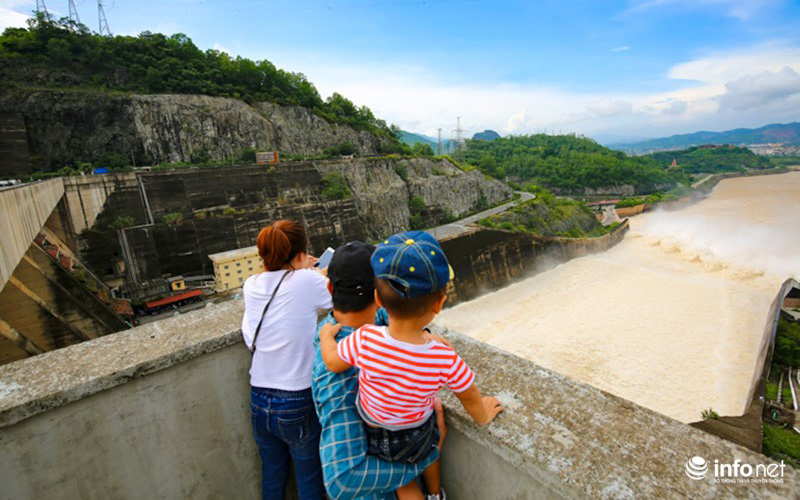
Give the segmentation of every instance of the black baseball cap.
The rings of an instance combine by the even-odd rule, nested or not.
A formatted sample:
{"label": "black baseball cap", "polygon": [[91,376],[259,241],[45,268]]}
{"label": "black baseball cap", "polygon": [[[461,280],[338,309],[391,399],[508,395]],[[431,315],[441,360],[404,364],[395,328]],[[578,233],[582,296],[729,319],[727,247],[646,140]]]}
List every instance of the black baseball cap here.
{"label": "black baseball cap", "polygon": [[334,295],[361,296],[365,295],[372,296],[375,288],[374,275],[370,260],[375,249],[373,245],[361,242],[351,242],[337,248],[328,266],[328,276],[331,282]]}

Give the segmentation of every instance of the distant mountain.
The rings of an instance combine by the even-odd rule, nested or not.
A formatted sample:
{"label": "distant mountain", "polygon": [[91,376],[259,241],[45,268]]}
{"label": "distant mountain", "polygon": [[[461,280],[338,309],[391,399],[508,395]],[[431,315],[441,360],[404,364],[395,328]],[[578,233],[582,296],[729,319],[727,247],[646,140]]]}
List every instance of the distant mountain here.
{"label": "distant mountain", "polygon": [[400,141],[410,146],[412,146],[417,143],[421,143],[430,145],[435,151],[437,146],[437,142],[436,140],[426,136],[405,131],[401,130],[400,133]]}
{"label": "distant mountain", "polygon": [[611,148],[632,152],[644,152],[661,149],[676,148],[682,148],[707,144],[732,144],[736,145],[766,143],[779,143],[800,145],[800,122],[785,124],[772,124],[756,129],[741,128],[722,132],[715,132],[703,131],[687,134],[674,135],[670,137],[654,139],[634,143],[610,145]]}
{"label": "distant mountain", "polygon": [[479,133],[475,133],[472,138],[474,140],[486,140],[488,141],[500,138],[500,134],[492,130],[486,130]]}
{"label": "distant mountain", "polygon": [[[429,144],[435,153],[437,153],[438,143],[437,139],[421,134],[411,133],[411,132],[400,130],[400,141],[405,144],[412,146],[417,143]],[[455,140],[451,139],[442,139],[442,154],[448,154],[456,150],[457,144]]]}

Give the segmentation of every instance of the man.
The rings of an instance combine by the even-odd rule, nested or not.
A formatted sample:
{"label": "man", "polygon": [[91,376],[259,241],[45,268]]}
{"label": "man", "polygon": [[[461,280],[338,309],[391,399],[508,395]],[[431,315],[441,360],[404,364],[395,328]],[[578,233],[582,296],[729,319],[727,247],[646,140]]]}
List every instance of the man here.
{"label": "man", "polygon": [[[358,372],[354,367],[338,374],[328,371],[320,355],[318,333],[315,339],[315,353],[312,384],[312,393],[321,426],[320,451],[325,487],[333,500],[358,498],[375,499],[394,498],[394,490],[407,484],[422,473],[425,468],[438,458],[438,452],[431,453],[427,459],[417,464],[387,462],[367,454],[367,444],[364,424],[355,405],[358,388]],[[341,341],[364,324],[387,324],[388,318],[383,310],[379,311],[374,299],[374,274],[369,260],[375,248],[359,241],[338,247],[328,268],[329,285],[333,299],[333,311],[319,324],[336,323],[343,325],[336,338]],[[437,410],[443,440],[445,432],[440,406]]]}

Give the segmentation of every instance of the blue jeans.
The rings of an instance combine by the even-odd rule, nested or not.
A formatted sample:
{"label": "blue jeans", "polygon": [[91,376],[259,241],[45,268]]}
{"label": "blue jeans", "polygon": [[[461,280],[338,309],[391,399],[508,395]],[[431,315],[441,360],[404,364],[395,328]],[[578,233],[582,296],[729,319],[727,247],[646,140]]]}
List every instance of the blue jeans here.
{"label": "blue jeans", "polygon": [[262,497],[266,500],[284,500],[289,470],[289,460],[291,456],[300,500],[321,500],[325,498],[319,451],[319,440],[321,429],[315,410],[310,388],[302,391],[285,391],[276,389],[252,387],[250,409],[253,434],[262,460]]}
{"label": "blue jeans", "polygon": [[365,425],[368,446],[367,453],[391,462],[403,462],[416,464],[422,461],[433,451],[437,449],[441,434],[436,419],[435,411],[420,426],[412,428],[399,430],[389,430],[382,428]]}

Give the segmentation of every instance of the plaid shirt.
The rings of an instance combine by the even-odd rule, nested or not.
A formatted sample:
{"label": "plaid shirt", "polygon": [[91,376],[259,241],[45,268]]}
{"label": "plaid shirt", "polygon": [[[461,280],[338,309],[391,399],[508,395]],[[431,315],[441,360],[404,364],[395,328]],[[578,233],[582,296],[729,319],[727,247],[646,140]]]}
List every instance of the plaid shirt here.
{"label": "plaid shirt", "polygon": [[[319,328],[324,324],[336,322],[331,313],[320,322],[314,343],[315,351],[312,385],[313,398],[321,425],[320,452],[324,482],[329,495],[334,500],[359,498],[370,499],[394,498],[393,491],[418,477],[425,468],[438,458],[438,452],[431,453],[429,457],[419,464],[393,463],[366,454],[367,445],[364,424],[356,408],[356,399],[358,388],[358,371],[353,367],[339,374],[328,371],[321,357],[319,345]],[[389,320],[382,308],[376,316],[376,324],[387,325]],[[355,329],[343,326],[337,336],[337,341],[351,334]]]}

